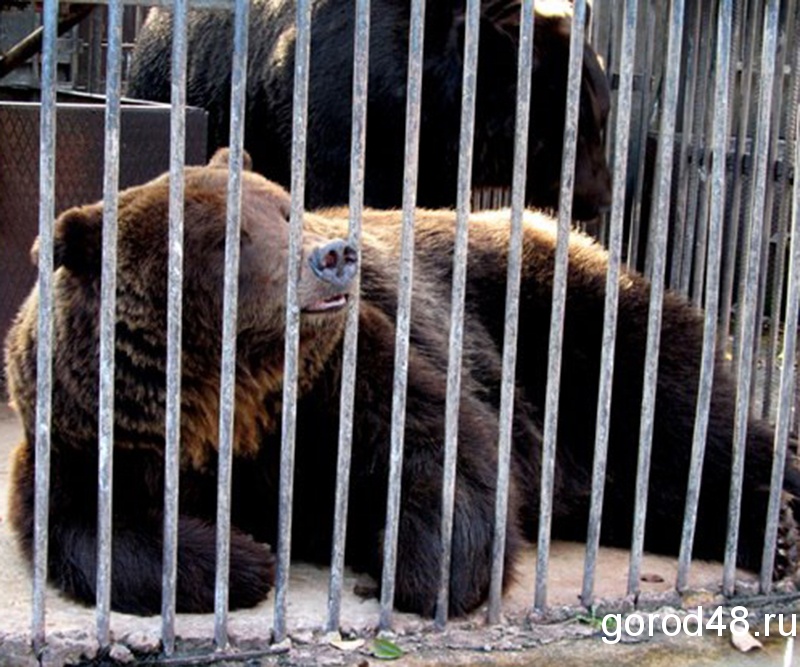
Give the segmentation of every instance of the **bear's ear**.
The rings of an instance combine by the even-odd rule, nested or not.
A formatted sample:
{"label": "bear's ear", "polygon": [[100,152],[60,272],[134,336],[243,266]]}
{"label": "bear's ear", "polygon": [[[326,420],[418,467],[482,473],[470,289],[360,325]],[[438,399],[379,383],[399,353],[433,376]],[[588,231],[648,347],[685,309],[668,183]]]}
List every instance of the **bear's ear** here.
{"label": "bear's ear", "polygon": [[[208,164],[209,167],[222,168],[228,169],[230,160],[230,148],[220,148],[213,155]],[[252,159],[247,151],[243,151],[243,169],[246,171],[252,171]]]}
{"label": "bear's ear", "polygon": [[[62,266],[77,274],[99,274],[101,265],[102,243],[102,207],[98,205],[73,208],[63,213],[56,221],[54,231],[54,269]],[[32,249],[32,260],[38,265],[39,243],[38,237]]]}

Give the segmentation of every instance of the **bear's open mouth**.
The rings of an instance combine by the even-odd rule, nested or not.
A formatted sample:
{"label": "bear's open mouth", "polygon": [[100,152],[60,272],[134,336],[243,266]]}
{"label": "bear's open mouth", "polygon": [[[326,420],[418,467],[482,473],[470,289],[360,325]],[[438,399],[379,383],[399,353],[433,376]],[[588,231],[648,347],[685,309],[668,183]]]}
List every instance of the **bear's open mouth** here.
{"label": "bear's open mouth", "polygon": [[302,308],[302,313],[315,313],[341,309],[347,304],[347,295],[342,293],[314,302],[309,305]]}

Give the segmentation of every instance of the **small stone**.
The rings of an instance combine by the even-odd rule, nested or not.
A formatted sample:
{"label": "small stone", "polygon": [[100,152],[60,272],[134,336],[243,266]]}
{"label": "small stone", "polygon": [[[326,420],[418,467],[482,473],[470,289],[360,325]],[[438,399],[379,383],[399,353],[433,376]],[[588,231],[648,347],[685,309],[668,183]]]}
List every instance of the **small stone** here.
{"label": "small stone", "polygon": [[276,642],[270,646],[270,653],[284,653],[290,651],[292,647],[292,641],[290,637],[286,637],[285,639],[280,642]]}
{"label": "small stone", "polygon": [[134,631],[124,636],[121,641],[132,650],[140,653],[151,654],[160,652],[161,648],[160,639],[152,634],[141,631]]}
{"label": "small stone", "polygon": [[302,631],[295,632],[290,635],[292,641],[300,645],[308,645],[314,643],[314,633],[310,630],[304,630]]}
{"label": "small stone", "polygon": [[134,656],[128,648],[122,644],[118,643],[115,643],[111,645],[108,656],[112,660],[121,664],[128,664],[134,661]]}

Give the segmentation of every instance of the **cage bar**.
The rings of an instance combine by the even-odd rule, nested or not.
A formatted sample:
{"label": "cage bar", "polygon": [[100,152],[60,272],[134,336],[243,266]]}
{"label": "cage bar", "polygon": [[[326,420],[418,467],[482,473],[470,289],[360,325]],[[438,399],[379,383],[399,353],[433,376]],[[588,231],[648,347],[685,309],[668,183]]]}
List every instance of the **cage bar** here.
{"label": "cage bar", "polygon": [[565,119],[555,267],[553,282],[553,295],[548,356],[548,371],[544,425],[544,437],[541,479],[539,523],[537,541],[537,558],[534,608],[543,609],[546,605],[554,479],[564,319],[566,301],[568,258],[568,243],[570,234],[581,82],[586,0],[576,0],[574,4],[569,56],[566,113]]}
{"label": "cage bar", "polygon": [[614,366],[624,214],[631,117],[634,63],[636,47],[636,28],[638,17],[638,0],[626,0],[622,16],[620,83],[616,121],[613,169],[612,203],[610,225],[608,268],[607,273],[599,388],[593,463],[592,486],[581,601],[583,605],[589,607],[592,603],[601,525],[606,472]]}
{"label": "cage bar", "polygon": [[308,96],[311,29],[311,0],[298,0],[296,12],[296,43],[293,100],[293,122],[291,168],[291,203],[286,308],[285,353],[280,471],[279,514],[275,598],[274,641],[280,644],[287,636],[286,614],[290,566],[292,510],[295,452],[300,315],[298,299],[298,287],[301,265],[302,243],[302,227],[304,210]]}
{"label": "cage bar", "polygon": [[[778,38],[776,46],[775,65],[773,69],[771,113],[771,128],[768,151],[768,172],[765,187],[764,214],[764,225],[762,266],[769,267],[770,263],[771,248],[775,245],[776,251],[772,275],[774,289],[778,288],[783,276],[775,273],[783,270],[784,258],[777,255],[780,244],[774,243],[776,231],[781,236],[779,212],[775,207],[776,190],[780,187],[777,176],[777,166],[779,159],[779,140],[782,111],[784,104],[784,72],[787,57],[786,32],[782,39]],[[756,322],[759,329],[759,335],[754,336],[755,347],[753,361],[751,413],[755,418],[766,419],[770,412],[773,374],[771,360],[767,362],[761,385],[761,411],[758,410],[757,394],[759,389],[759,362],[763,360],[762,337],[760,333],[767,315],[767,293],[769,286],[770,270],[759,271],[759,286],[757,316]]]}
{"label": "cage bar", "polygon": [[716,351],[723,219],[725,214],[726,170],[726,155],[728,143],[729,101],[727,93],[732,35],[733,0],[722,0],[717,19],[716,58],[713,112],[711,195],[708,253],[708,278],[706,283],[704,333],[694,432],[692,446],[676,586],[679,591],[684,590],[687,584],[694,538],[713,385]]}
{"label": "cage bar", "polygon": [[656,16],[649,12],[645,12],[641,20],[644,24],[646,32],[645,48],[642,78],[643,82],[642,95],[642,117],[639,121],[637,142],[636,167],[633,189],[633,199],[630,211],[630,229],[628,235],[626,265],[628,269],[634,269],[638,266],[639,258],[639,249],[643,216],[642,206],[644,197],[645,176],[647,153],[647,146],[651,121],[651,109],[653,94],[654,63],[655,55]]}
{"label": "cage bar", "polygon": [[165,436],[165,474],[162,603],[162,640],[166,654],[174,652],[177,568],[178,502],[180,457],[182,302],[183,266],[185,126],[187,46],[187,0],[175,0],[173,6],[173,33],[171,70],[170,155],[167,308],[167,354]]}
{"label": "cage bar", "polygon": [[[785,5],[786,19],[784,26],[783,38],[779,40],[779,53],[775,74],[772,131],[770,150],[773,177],[768,182],[766,213],[773,216],[775,232],[772,236],[775,248],[771,290],[768,343],[767,347],[760,418],[766,420],[772,416],[772,405],[774,377],[774,361],[777,350],[780,326],[780,304],[784,293],[785,259],[790,221],[787,206],[791,199],[788,175],[792,157],[790,150],[781,151],[780,140],[781,127],[785,127],[787,138],[794,127],[794,120],[799,102],[796,69],[799,57],[798,50],[789,48],[796,36],[793,29],[796,4],[795,0],[787,0]],[[788,61],[794,78],[788,81],[785,73]],[[762,311],[762,321],[766,316],[766,297]],[[759,339],[759,350],[763,347]]]}
{"label": "cage bar", "polygon": [[688,286],[684,284],[686,258],[692,251],[694,240],[694,229],[690,221],[688,194],[693,173],[697,169],[695,143],[699,141],[699,133],[695,118],[705,86],[698,91],[698,76],[705,34],[703,30],[707,11],[703,9],[707,3],[695,2],[687,9],[690,14],[688,25],[690,32],[685,50],[688,74],[683,93],[682,130],[680,136],[679,156],[674,166],[673,180],[677,181],[677,195],[674,210],[674,248],[669,279],[670,288],[686,293]]}
{"label": "cage bar", "polygon": [[[778,527],[780,518],[781,500],[794,390],[797,329],[798,315],[800,308],[800,183],[795,177],[793,192],[791,243],[791,254],[787,303],[785,320],[787,324],[784,337],[777,421],[774,443],[774,448],[767,521],[759,582],[760,592],[766,594],[771,591]],[[800,127],[796,118],[794,130],[794,165],[800,165],[800,142],[796,140],[800,134]]]}
{"label": "cage bar", "polygon": [[379,627],[386,630],[391,626],[394,597],[403,454],[410,325],[410,317],[413,276],[414,223],[417,189],[421,100],[422,63],[425,11],[424,0],[412,0],[409,34],[409,63],[408,68],[402,218],[402,229],[395,348],[391,428],[389,486],[387,494],[387,516],[384,540],[384,557],[382,569]]}
{"label": "cage bar", "polygon": [[[341,386],[333,540],[327,611],[326,630],[331,631],[338,630],[340,623],[341,601],[346,537],[353,426],[357,355],[360,296],[359,280],[358,275],[355,280],[357,288],[351,293],[344,338],[342,381]],[[368,85],[370,6],[369,0],[356,0],[354,43],[353,99],[349,199],[349,245],[361,249],[361,227],[363,212],[365,163],[366,115]],[[356,268],[360,276],[360,262]]]}
{"label": "cage bar", "polygon": [[[703,84],[699,95],[695,95],[692,123],[692,128],[683,127],[683,134],[690,133],[691,143],[690,152],[691,164],[686,166],[688,173],[688,189],[685,202],[679,198],[677,203],[679,208],[686,207],[687,231],[683,252],[683,259],[679,281],[680,291],[699,306],[699,299],[694,291],[693,270],[698,256],[704,257],[705,220],[702,216],[701,200],[705,197],[708,165],[707,136],[710,129],[710,106],[707,102],[707,97],[713,93],[713,88]],[[713,32],[713,10],[712,3],[698,3],[700,7],[700,28],[703,38],[699,39],[698,46],[699,64],[692,81],[709,82],[713,74],[711,53],[714,42],[706,37]]]}
{"label": "cage bar", "polygon": [[654,419],[657,376],[664,288],[665,254],[670,203],[670,190],[673,168],[675,127],[681,55],[681,37],[684,19],[684,0],[676,0],[671,4],[665,82],[656,164],[654,197],[655,207],[655,216],[651,215],[650,232],[655,234],[648,245],[657,251],[652,252],[652,269],[645,365],[639,452],[638,457],[633,531],[628,582],[628,594],[638,594],[640,572],[644,543],[645,523]]}
{"label": "cage bar", "polygon": [[43,45],[41,65],[41,89],[39,183],[40,192],[39,215],[38,286],[39,296],[37,328],[35,458],[35,476],[32,626],[33,650],[38,654],[45,644],[45,590],[47,573],[50,469],[52,394],[53,307],[53,267],[54,261],[53,238],[55,203],[56,96],[56,57],[58,5],[57,0],[44,0],[42,13],[43,29]]}
{"label": "cage bar", "polygon": [[108,7],[108,45],[106,75],[105,137],[100,322],[98,444],[99,463],[98,480],[97,603],[97,632],[99,645],[104,648],[110,644],[110,618],[112,575],[112,553],[114,409],[117,237],[117,218],[119,186],[120,137],[120,101],[122,58],[122,16],[123,8],[121,0],[111,0]]}
{"label": "cage bar", "polygon": [[731,73],[729,99],[732,128],[739,112],[736,132],[733,136],[734,150],[730,189],[732,193],[729,209],[726,215],[725,254],[722,269],[722,285],[719,336],[722,349],[726,354],[731,348],[730,338],[731,332],[731,314],[733,306],[735,276],[740,257],[737,253],[739,235],[741,202],[744,185],[743,163],[746,145],[747,121],[749,115],[753,60],[751,52],[757,31],[757,22],[754,18],[756,10],[754,6],[761,3],[751,3],[748,19],[751,26],[749,37],[745,32],[745,14],[747,9],[745,0],[735,3],[734,14],[734,37],[733,56],[735,60]]}
{"label": "cage bar", "polygon": [[754,149],[755,175],[750,233],[748,240],[746,273],[744,283],[742,317],[737,369],[737,391],[730,495],[723,578],[723,592],[727,595],[733,594],[735,586],[735,574],[738,539],[748,415],[750,411],[751,385],[753,366],[754,342],[758,293],[758,279],[763,251],[762,242],[766,217],[764,209],[768,166],[768,145],[771,117],[773,82],[779,9],[779,0],[770,0],[765,10],[759,88],[759,112]]}
{"label": "cage bar", "polygon": [[492,551],[492,568],[489,593],[488,622],[494,625],[500,621],[508,510],[508,502],[515,391],[515,377],[520,299],[520,289],[522,262],[522,220],[525,203],[528,141],[532,82],[534,31],[535,17],[533,0],[524,0],[521,5],[519,54],[518,61],[515,138],[511,203],[511,228],[509,241],[505,316],[499,418],[498,453],[498,472],[495,505],[495,528]]}
{"label": "cage bar", "polygon": [[[734,216],[743,233],[748,229],[748,212],[753,209],[754,185],[754,166],[756,161],[755,146],[749,134],[750,130],[752,112],[743,121],[742,151],[743,159],[739,166],[743,170],[740,192],[734,191]],[[745,101],[752,106],[753,91],[756,90],[756,79],[760,82],[762,73],[757,73],[756,66],[759,61],[758,55],[763,49],[763,32],[758,28],[762,28],[765,18],[766,4],[761,2],[753,2],[753,29],[748,57],[751,70],[750,93]],[[740,243],[744,249],[739,253],[737,269],[739,273],[738,296],[739,301],[737,307],[741,307],[742,297],[746,290],[748,251],[749,237],[745,235]],[[738,374],[738,367],[742,334],[741,317],[738,317],[734,328],[732,357],[735,371]]]}
{"label": "cage bar", "polygon": [[234,32],[231,89],[231,109],[226,216],[225,259],[220,380],[219,431],[216,527],[216,569],[215,573],[214,626],[215,645],[221,650],[228,646],[227,628],[229,595],[232,460],[234,440],[236,373],[236,348],[238,313],[238,287],[240,248],[243,151],[248,44],[249,0],[236,0],[234,16]]}
{"label": "cage bar", "polygon": [[462,362],[469,218],[470,213],[471,181],[475,116],[475,99],[478,59],[480,12],[480,0],[468,0],[465,31],[460,137],[457,191],[456,230],[453,253],[453,272],[451,300],[446,402],[442,501],[440,582],[435,617],[436,627],[443,628],[448,617],[450,570],[451,559],[458,437],[458,422],[461,390]]}

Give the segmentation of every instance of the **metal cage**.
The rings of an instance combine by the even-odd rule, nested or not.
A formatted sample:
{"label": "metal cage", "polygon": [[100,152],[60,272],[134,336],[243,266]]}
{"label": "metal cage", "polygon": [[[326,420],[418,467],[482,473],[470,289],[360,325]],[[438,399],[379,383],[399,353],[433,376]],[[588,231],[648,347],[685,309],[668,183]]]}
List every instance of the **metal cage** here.
{"label": "metal cage", "polygon": [[[737,377],[739,402],[723,587],[726,595],[734,595],[745,437],[749,414],[774,422],[776,461],[782,461],[791,434],[797,433],[796,328],[800,289],[799,188],[794,175],[799,160],[797,104],[800,104],[797,0],[595,0],[586,26],[587,0],[574,0],[547,399],[544,407],[544,453],[535,588],[530,607],[545,614],[572,179],[576,150],[583,31],[603,57],[614,97],[606,144],[613,172],[613,201],[596,234],[610,251],[604,339],[614,341],[618,279],[623,265],[644,272],[652,282],[633,543],[630,556],[628,600],[637,598],[643,549],[662,304],[666,288],[681,292],[705,312],[704,350],[687,506],[676,589],[686,588],[716,354],[725,354]],[[477,32],[481,2],[468,0],[466,22],[456,241],[454,254],[446,446],[442,581],[436,623],[446,624],[468,223],[472,207],[510,203],[510,218],[517,230],[524,207],[525,159],[532,90],[533,0],[521,1],[515,168],[505,200],[497,195],[474,195],[469,178],[475,117],[475,72],[479,58]],[[414,210],[418,156],[425,0],[411,0],[401,255],[392,418],[391,466],[379,628],[391,628],[413,272]],[[162,650],[173,654],[175,635],[176,523],[180,409],[181,271],[180,252],[170,254]],[[217,579],[214,642],[218,648],[228,646],[228,549],[233,408],[237,255],[235,242],[226,250],[225,319],[220,414]],[[37,525],[30,638],[37,650],[46,643],[47,501],[50,439],[52,274],[40,271],[37,457]],[[108,0],[105,74],[103,313],[114,313],[116,212],[119,192],[124,0]],[[272,642],[280,643],[287,637],[299,319],[296,283],[288,281],[281,481],[281,510]],[[99,380],[100,567],[98,568],[97,639],[101,647],[111,643],[110,577],[113,451],[114,321],[106,316],[101,322],[101,376]],[[57,27],[59,0],[44,0],[39,171],[40,266],[52,263],[56,153]],[[336,631],[346,619],[340,617],[358,305],[352,305],[345,342],[334,546],[327,614],[318,625]],[[297,275],[303,214],[311,0],[297,1],[289,276]],[[352,161],[350,162],[350,242],[359,245],[363,207],[370,0],[357,0],[353,88]],[[520,243],[511,248],[503,356],[496,535],[504,535],[519,310]],[[234,240],[238,233],[243,152],[248,0],[200,1],[232,11],[235,28],[227,230]],[[614,345],[604,346],[591,507],[581,605],[591,607],[594,595],[607,446]],[[186,161],[186,0],[172,0],[175,37],[173,45],[170,174],[181,175]],[[773,469],[772,499],[759,590],[779,596],[771,588],[783,464]],[[494,624],[502,618],[503,537],[496,538],[487,619]],[[170,248],[180,248],[183,224],[182,178],[170,179]]]}

